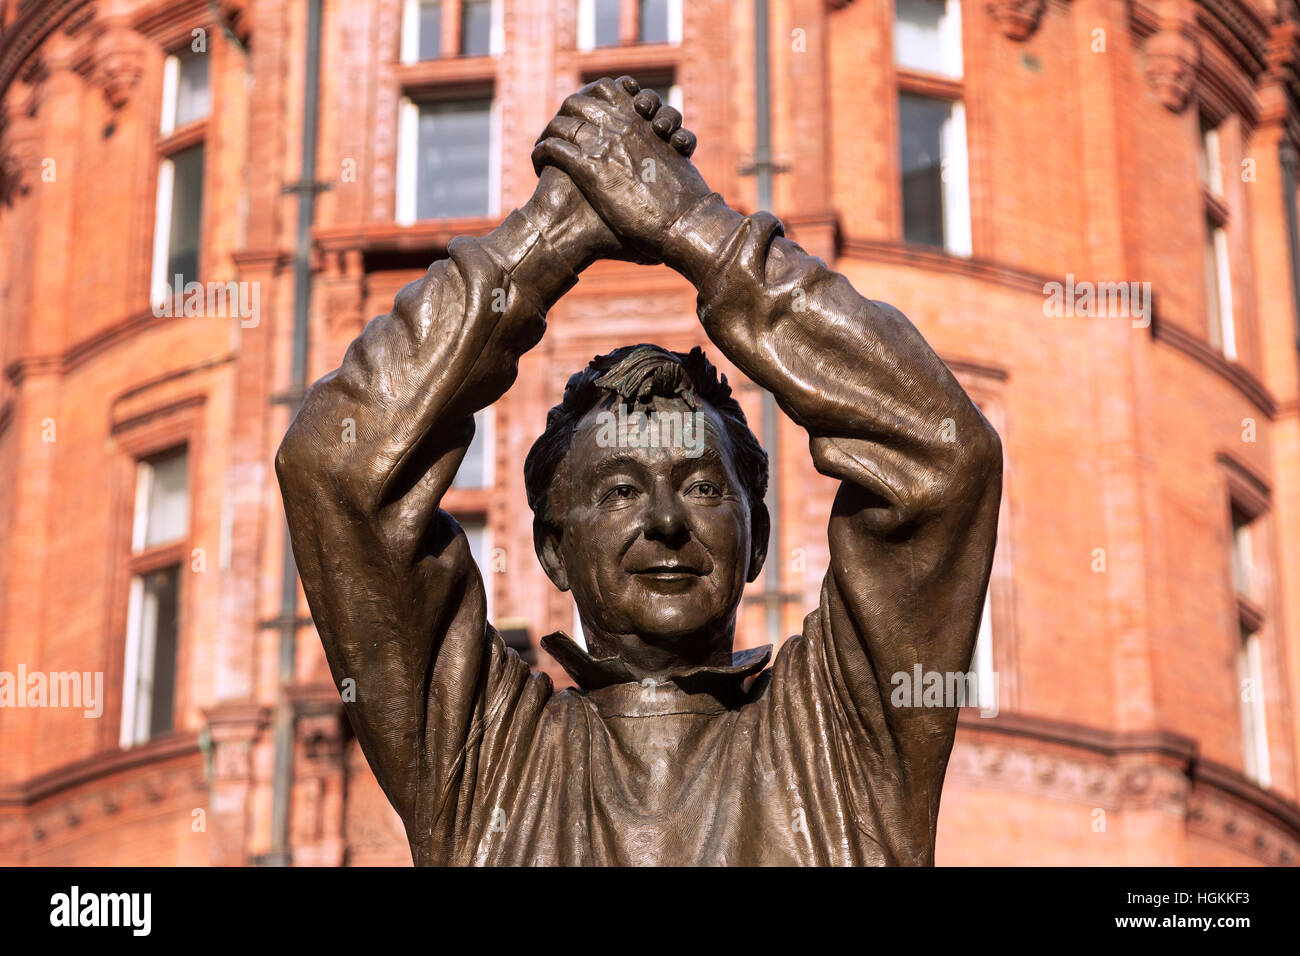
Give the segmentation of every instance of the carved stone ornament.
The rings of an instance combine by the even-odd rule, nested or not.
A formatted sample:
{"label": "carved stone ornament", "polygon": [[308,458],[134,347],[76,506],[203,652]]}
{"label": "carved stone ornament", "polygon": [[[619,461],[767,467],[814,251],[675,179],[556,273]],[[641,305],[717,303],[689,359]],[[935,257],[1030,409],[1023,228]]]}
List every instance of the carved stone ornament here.
{"label": "carved stone ornament", "polygon": [[1184,29],[1163,28],[1147,41],[1145,48],[1145,76],[1163,106],[1176,113],[1181,112],[1186,105],[1195,81],[1195,71],[1199,61],[1199,46],[1195,38]]}
{"label": "carved stone ornament", "polygon": [[143,71],[141,51],[137,36],[128,29],[111,29],[106,31],[97,39],[92,79],[101,89],[108,104],[115,112],[124,107],[129,100],[132,90],[140,80]]}
{"label": "carved stone ornament", "polygon": [[1024,41],[1036,32],[1045,7],[1045,0],[989,0],[988,10],[1005,36],[1016,41]]}
{"label": "carved stone ornament", "polygon": [[30,181],[26,178],[36,164],[37,160],[34,124],[27,117],[19,115],[0,123],[0,202],[11,206],[18,196],[25,195],[30,187]]}

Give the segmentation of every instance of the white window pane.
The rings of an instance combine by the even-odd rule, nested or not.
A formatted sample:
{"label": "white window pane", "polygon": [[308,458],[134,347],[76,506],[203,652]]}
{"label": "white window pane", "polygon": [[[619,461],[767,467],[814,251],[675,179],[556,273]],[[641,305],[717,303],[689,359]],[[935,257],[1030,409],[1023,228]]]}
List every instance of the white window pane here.
{"label": "white window pane", "polygon": [[188,532],[189,513],[188,454],[182,449],[141,463],[138,474],[137,513],[137,526],[136,550],[147,548],[184,538]]}
{"label": "white window pane", "polygon": [[209,63],[206,53],[179,56],[179,71],[177,88],[174,124],[177,128],[210,115]]}
{"label": "white window pane", "polygon": [[924,72],[956,76],[962,74],[960,8],[959,3],[942,0],[896,0],[894,34],[895,63],[900,67]]}
{"label": "white window pane", "polygon": [[971,247],[968,176],[966,155],[964,111],[961,103],[904,93],[899,98],[900,136],[904,237],[906,241],[938,247],[956,255],[970,255]]}
{"label": "white window pane", "polygon": [[1232,570],[1234,587],[1241,595],[1250,596],[1252,592],[1251,584],[1253,577],[1252,536],[1249,524],[1234,517],[1232,549]]}
{"label": "white window pane", "polygon": [[468,488],[482,488],[490,484],[491,445],[492,439],[490,432],[491,423],[488,410],[482,410],[474,415],[475,434],[470,446],[453,481],[453,487]]}
{"label": "white window pane", "polygon": [[486,55],[490,53],[492,22],[492,0],[465,0],[462,4],[461,37],[461,55]]}
{"label": "white window pane", "polygon": [[174,717],[179,598],[179,566],[174,566],[144,576],[144,595],[145,617],[152,629],[145,642],[152,648],[152,659],[149,674],[151,681],[148,733],[150,737],[174,729]]}
{"label": "white window pane", "polygon": [[905,241],[944,247],[943,217],[942,133],[951,113],[951,104],[946,101],[909,94],[901,94],[899,111],[904,233]]}
{"label": "white window pane", "polygon": [[1201,136],[1198,152],[1198,168],[1202,184],[1215,195],[1222,195],[1223,187],[1219,135],[1218,129],[1201,119]]}
{"label": "white window pane", "polygon": [[639,9],[639,40],[644,43],[666,43],[670,40],[669,17],[669,0],[640,0]]}
{"label": "white window pane", "polygon": [[993,633],[991,611],[991,593],[986,592],[977,640],[970,669],[975,673],[977,680],[978,706],[983,710],[995,710],[998,706],[996,677],[994,672]]}
{"label": "white window pane", "polygon": [[598,47],[618,45],[620,37],[619,24],[619,14],[620,0],[593,0],[592,4],[594,21],[593,28],[594,45]]}
{"label": "white window pane", "polygon": [[1239,665],[1241,681],[1241,709],[1243,732],[1244,773],[1262,787],[1268,787],[1271,782],[1271,771],[1264,696],[1262,656],[1259,635],[1243,631]]}
{"label": "white window pane", "polygon": [[491,619],[493,607],[493,566],[491,558],[491,539],[486,520],[483,516],[459,520],[468,542],[472,558],[483,580],[488,618]]}
{"label": "white window pane", "polygon": [[584,630],[582,624],[580,612],[575,602],[573,611],[572,632],[571,638],[581,647],[585,650],[588,650],[586,642]]}
{"label": "white window pane", "polygon": [[1234,361],[1237,357],[1237,352],[1235,336],[1235,322],[1227,236],[1224,229],[1216,228],[1213,232],[1214,251],[1217,283],[1218,315],[1218,322],[1220,330],[1220,348],[1226,358]]}
{"label": "white window pane", "polygon": [[175,565],[133,579],[128,625],[122,729],[120,741],[124,747],[146,742],[153,736],[173,729],[175,724],[175,704],[177,641],[179,629],[179,595],[180,565]]}
{"label": "white window pane", "polygon": [[490,98],[424,104],[419,107],[416,162],[417,170],[417,196],[416,213],[420,220],[485,215],[490,213],[491,132],[492,122]]}
{"label": "white window pane", "polygon": [[1214,238],[1215,226],[1208,221],[1206,227],[1203,259],[1204,263],[1204,276],[1207,304],[1207,327],[1210,344],[1217,349],[1222,349],[1222,328],[1220,307],[1218,269]]}
{"label": "white window pane", "polygon": [[417,48],[418,58],[422,60],[438,58],[441,54],[442,32],[442,7],[439,0],[423,0],[418,7],[418,39]]}
{"label": "white window pane", "polygon": [[949,117],[941,129],[940,144],[942,159],[941,179],[943,184],[944,246],[949,253],[966,257],[972,254],[968,173],[964,105],[958,101],[951,105]]}
{"label": "white window pane", "polygon": [[198,279],[203,197],[204,148],[201,144],[173,154],[169,161],[172,165],[170,214],[168,224],[167,269],[165,281],[171,285],[174,293],[182,291],[176,285],[178,275],[182,277],[181,285]]}

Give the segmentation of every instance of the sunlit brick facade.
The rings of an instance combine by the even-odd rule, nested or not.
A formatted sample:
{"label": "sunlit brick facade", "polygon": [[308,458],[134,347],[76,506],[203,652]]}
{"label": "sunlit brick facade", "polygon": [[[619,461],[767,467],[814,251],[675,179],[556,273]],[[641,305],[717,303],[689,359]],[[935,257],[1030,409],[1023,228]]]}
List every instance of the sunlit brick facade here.
{"label": "sunlit brick facade", "polygon": [[[102,674],[102,708],[0,706],[0,864],[250,864],[284,848],[295,865],[409,863],[403,834],[351,736],[303,600],[283,612],[284,518],[270,462],[292,409],[297,215],[305,189],[317,196],[304,256],[310,281],[307,380],[336,367],[349,341],[461,233],[483,234],[532,192],[531,145],[565,95],[590,78],[629,72],[682,106],[706,180],[742,212],[756,208],[754,5],[713,0],[324,0],[316,165],[302,170],[309,0],[0,0],[0,674]],[[773,206],[794,239],[915,322],[1001,432],[1006,456],[1004,503],[979,670],[997,673],[997,716],[964,711],[939,814],[939,864],[1300,863],[1300,305],[1296,175],[1300,125],[1300,5],[1284,2],[1064,0],[770,0]],[[681,350],[702,343],[691,286],[670,270],[600,262],[552,312],[545,340],[522,360],[517,385],[481,422],[481,457],[444,504],[470,528],[491,594],[491,616],[559,683],[568,679],[536,646],[546,632],[573,629],[573,602],[549,584],[533,556],[521,463],[569,374],[611,347],[648,340]],[[787,635],[818,602],[833,484],[813,471],[802,431],[781,421],[777,483],[779,591],[759,578],[743,605],[740,642],[763,644],[773,592]],[[159,285],[177,273],[256,295],[256,314],[161,314]],[[1136,316],[1087,306],[1053,311],[1050,288],[1149,282],[1153,307]],[[277,714],[292,738],[287,848],[275,844]],[[759,431],[762,397],[711,348]],[[279,679],[282,633],[294,634],[293,681]]]}

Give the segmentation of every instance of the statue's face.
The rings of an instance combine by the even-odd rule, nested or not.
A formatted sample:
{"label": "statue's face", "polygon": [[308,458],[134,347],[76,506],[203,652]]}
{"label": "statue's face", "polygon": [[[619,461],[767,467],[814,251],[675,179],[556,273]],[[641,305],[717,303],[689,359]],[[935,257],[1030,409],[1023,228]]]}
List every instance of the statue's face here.
{"label": "statue's face", "polygon": [[721,416],[704,402],[697,413],[678,399],[656,398],[652,407],[658,428],[641,427],[625,409],[622,423],[611,401],[597,406],[578,424],[564,467],[559,470],[551,494],[555,517],[563,524],[558,546],[563,583],[572,589],[588,635],[626,647],[628,636],[692,663],[729,654],[734,615],[751,567],[751,509],[734,467],[731,445]]}

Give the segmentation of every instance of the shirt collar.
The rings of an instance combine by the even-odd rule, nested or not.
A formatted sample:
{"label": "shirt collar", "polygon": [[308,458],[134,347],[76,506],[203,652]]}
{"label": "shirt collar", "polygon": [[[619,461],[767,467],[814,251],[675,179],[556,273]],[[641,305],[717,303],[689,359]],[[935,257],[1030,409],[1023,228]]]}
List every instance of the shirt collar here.
{"label": "shirt collar", "polygon": [[744,681],[767,667],[773,648],[769,645],[732,652],[732,664],[723,666],[687,665],[655,678],[638,681],[620,657],[594,658],[563,632],[557,631],[542,638],[541,645],[562,666],[584,693],[596,700],[601,710],[626,715],[649,716],[681,712],[717,712],[739,704],[745,696]]}

